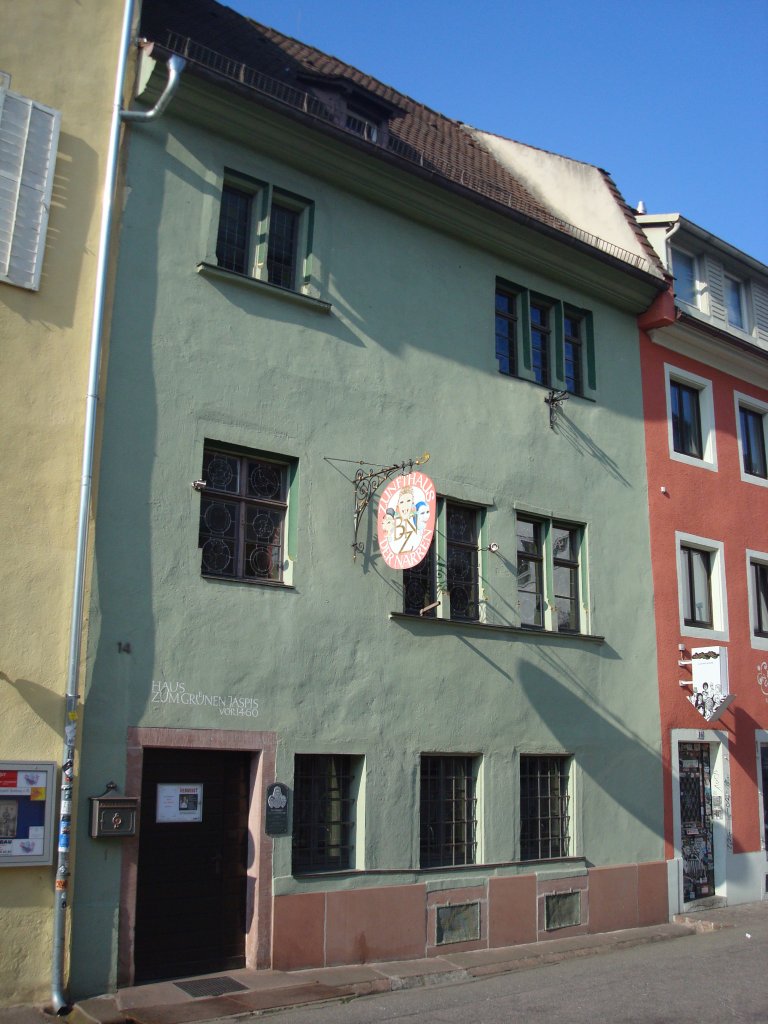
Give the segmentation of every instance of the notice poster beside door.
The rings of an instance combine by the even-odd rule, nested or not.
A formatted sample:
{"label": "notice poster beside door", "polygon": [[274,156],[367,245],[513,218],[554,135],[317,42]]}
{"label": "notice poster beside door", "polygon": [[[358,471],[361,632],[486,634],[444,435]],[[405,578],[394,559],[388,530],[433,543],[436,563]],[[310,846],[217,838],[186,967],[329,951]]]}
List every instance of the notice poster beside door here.
{"label": "notice poster beside door", "polygon": [[201,822],[203,805],[203,785],[199,783],[191,784],[173,784],[159,783],[157,789],[156,822]]}

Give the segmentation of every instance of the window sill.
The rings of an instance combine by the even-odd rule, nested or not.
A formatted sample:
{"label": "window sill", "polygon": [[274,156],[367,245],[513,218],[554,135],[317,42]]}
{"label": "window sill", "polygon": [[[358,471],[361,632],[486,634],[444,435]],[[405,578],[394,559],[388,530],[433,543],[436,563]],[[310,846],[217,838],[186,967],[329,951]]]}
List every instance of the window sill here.
{"label": "window sill", "polygon": [[580,399],[595,404],[597,401],[596,393],[570,392],[559,384],[543,384],[533,379],[516,374],[508,373],[499,369],[498,375],[507,379],[526,383],[547,392],[564,390],[567,397],[563,401],[573,398]]}
{"label": "window sill", "polygon": [[454,630],[466,629],[499,633],[523,637],[540,642],[545,639],[556,641],[576,640],[601,645],[606,642],[604,636],[569,632],[559,632],[502,624],[495,624],[463,620],[432,617],[425,617],[397,612],[389,612],[390,619],[403,623],[408,622],[417,622],[427,624],[432,627],[442,627]]}
{"label": "window sill", "polygon": [[332,310],[332,304],[305,294],[275,285],[265,281],[222,268],[207,262],[200,262],[197,266],[197,272],[206,277],[210,277],[226,281],[269,294],[275,297],[313,309],[318,312],[330,314]]}
{"label": "window sill", "polygon": [[201,579],[227,584],[231,584],[264,587],[273,589],[286,590],[295,590],[295,587],[291,584],[280,581],[268,580],[250,579],[220,576],[201,572]]}

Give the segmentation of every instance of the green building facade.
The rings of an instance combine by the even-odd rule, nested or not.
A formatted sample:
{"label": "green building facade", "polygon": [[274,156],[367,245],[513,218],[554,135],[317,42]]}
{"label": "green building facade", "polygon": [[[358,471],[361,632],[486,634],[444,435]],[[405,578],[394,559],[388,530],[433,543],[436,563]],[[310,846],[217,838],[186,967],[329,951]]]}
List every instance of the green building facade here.
{"label": "green building facade", "polygon": [[[304,967],[435,955],[443,948],[482,948],[666,920],[667,872],[663,851],[659,718],[637,319],[665,285],[659,267],[631,227],[631,216],[602,171],[531,150],[550,170],[537,193],[536,172],[475,134],[344,65],[205,1],[147,5],[143,33],[190,58],[177,97],[162,120],[130,130],[113,322],[108,358],[89,626],[73,925],[72,994],[241,966]],[[384,487],[410,475],[417,503],[424,474],[435,484],[434,539],[425,560],[405,571],[385,565],[377,537]],[[90,838],[87,801],[110,781],[140,802],[136,837]],[[589,195],[614,237],[589,233],[593,219],[554,202],[563,167]],[[162,76],[147,58],[145,101],[155,96]]]}

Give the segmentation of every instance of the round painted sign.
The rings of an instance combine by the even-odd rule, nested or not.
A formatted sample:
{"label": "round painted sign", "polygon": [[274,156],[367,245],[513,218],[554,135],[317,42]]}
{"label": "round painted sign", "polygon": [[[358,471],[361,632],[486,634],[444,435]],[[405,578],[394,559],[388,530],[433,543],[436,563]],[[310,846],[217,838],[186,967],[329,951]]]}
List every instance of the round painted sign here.
{"label": "round painted sign", "polygon": [[382,493],[378,510],[378,542],[384,561],[393,569],[407,569],[418,565],[426,555],[434,534],[436,510],[436,494],[433,481],[423,473],[413,472],[404,476],[399,476],[390,482]]}

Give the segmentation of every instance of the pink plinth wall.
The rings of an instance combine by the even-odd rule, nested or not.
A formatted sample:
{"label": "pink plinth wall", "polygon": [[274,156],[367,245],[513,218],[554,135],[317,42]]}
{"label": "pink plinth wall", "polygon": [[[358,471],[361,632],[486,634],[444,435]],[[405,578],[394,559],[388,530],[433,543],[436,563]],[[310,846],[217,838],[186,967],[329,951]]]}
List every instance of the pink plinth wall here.
{"label": "pink plinth wall", "polygon": [[[537,879],[536,874],[489,878],[478,885],[428,891],[426,883],[328,892],[281,895],[273,900],[272,967],[283,970],[428,957],[475,949],[493,948],[601,931],[618,930],[667,921],[667,870],[664,861],[591,869],[584,875]],[[471,941],[437,943],[436,923],[438,906],[472,904],[479,906],[480,935]],[[545,929],[544,904],[548,894],[579,891],[582,922],[576,926],[549,931]]]}

